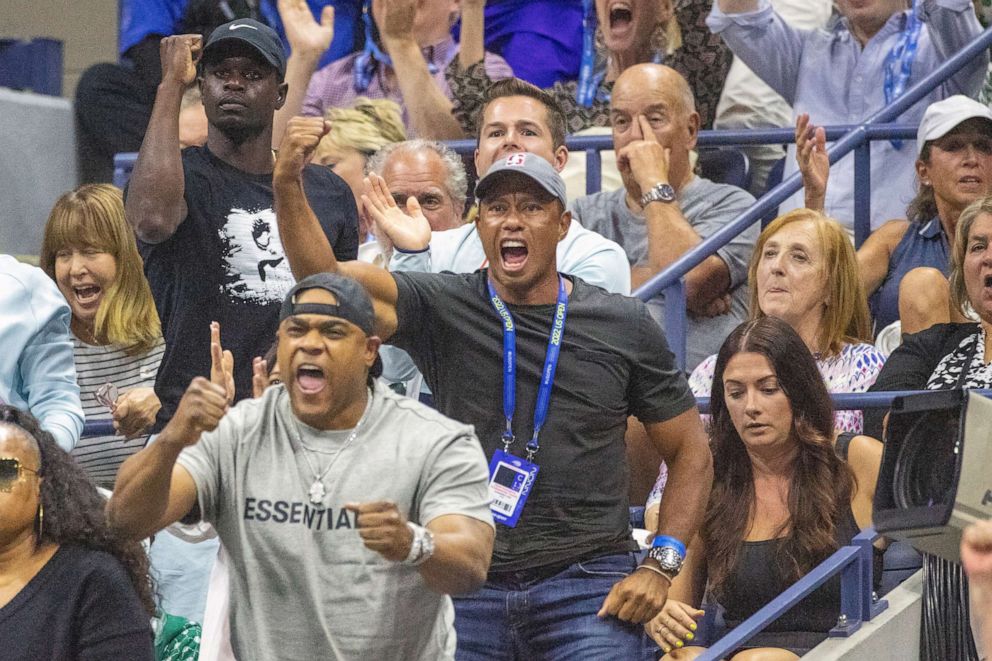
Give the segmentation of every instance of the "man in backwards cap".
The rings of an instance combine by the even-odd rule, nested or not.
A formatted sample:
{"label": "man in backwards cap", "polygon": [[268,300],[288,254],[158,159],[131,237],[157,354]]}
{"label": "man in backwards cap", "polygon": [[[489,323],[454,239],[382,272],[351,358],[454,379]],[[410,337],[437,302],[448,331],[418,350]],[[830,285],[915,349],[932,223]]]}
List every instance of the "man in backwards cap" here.
{"label": "man in backwards cap", "polygon": [[[662,333],[641,301],[613,294],[557,271],[556,246],[570,226],[563,181],[547,161],[531,153],[513,153],[497,161],[479,182],[479,235],[490,266],[471,274],[392,273],[358,262],[338,262],[320,232],[302,191],[300,173],[322,129],[298,118],[292,120],[273,175],[277,214],[286,253],[297,277],[328,270],[356,278],[374,298],[377,336],[411,353],[446,416],[474,425],[490,463],[491,510],[498,525],[492,566],[483,590],[455,600],[459,659],[645,658],[650,648],[641,625],[659,613],[701,518],[711,483],[711,459],[692,395],[674,363]],[[638,565],[629,524],[624,432],[630,414],[644,421],[649,437],[672,471],[661,506],[661,526],[649,559]],[[401,214],[380,177],[370,175],[363,201],[371,217],[391,230],[419,232],[425,246],[431,229],[414,202]]]}
{"label": "man in backwards cap", "polygon": [[[294,281],[281,247],[273,210],[271,180],[274,158],[271,148],[273,114],[286,100],[286,57],[275,31],[252,19],[240,19],[217,27],[202,48],[200,35],[177,35],[161,41],[162,76],[150,122],[129,185],[125,212],[138,237],[145,268],[162,322],[166,349],[156,382],[156,392],[162,402],[157,429],[169,420],[191,379],[207,370],[210,363],[204,332],[210,320],[219,321],[235,360],[236,400],[251,395],[251,358],[265,353],[275,333],[280,303]],[[314,166],[303,171],[309,200],[319,220],[322,236],[343,260],[357,256],[357,212],[347,184],[327,169]],[[208,120],[207,145],[180,151],[177,120],[183,90],[197,79]]]}
{"label": "man in backwards cap", "polygon": [[[305,279],[289,291],[280,311],[278,361],[284,383],[229,410],[226,368],[212,370],[212,380],[195,377],[158,440],[123,464],[108,512],[113,524],[132,538],[142,538],[176,521],[201,518],[213,524],[231,558],[231,643],[238,659],[451,659],[455,645],[449,594],[476,590],[484,581],[492,552],[493,526],[489,510],[485,460],[473,429],[374,383],[380,340],[375,334],[372,302],[356,280],[323,272]],[[222,365],[220,342],[214,342],[215,365]]]}

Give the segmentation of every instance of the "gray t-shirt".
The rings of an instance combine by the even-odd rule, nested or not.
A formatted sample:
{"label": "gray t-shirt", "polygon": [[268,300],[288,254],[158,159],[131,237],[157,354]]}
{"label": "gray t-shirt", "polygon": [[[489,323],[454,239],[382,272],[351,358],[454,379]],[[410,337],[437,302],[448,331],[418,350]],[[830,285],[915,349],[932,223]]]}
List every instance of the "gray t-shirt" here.
{"label": "gray t-shirt", "polygon": [[[718,251],[717,255],[727,264],[731,281],[731,309],[729,313],[711,318],[695,318],[688,315],[686,349],[686,368],[689,373],[707,356],[717,353],[723,341],[736,326],[746,319],[748,302],[747,269],[759,230],[757,222],[751,226]],[[627,206],[625,200],[626,190],[621,188],[614,191],[597,193],[574,200],[569,206],[582,225],[618,243],[625,249],[631,266],[644,266],[648,260],[647,228],[645,216],[634,214]],[[678,201],[683,215],[697,233],[705,239],[750,208],[756,202],[751,195],[738,187],[717,183],[696,175],[679,193]],[[648,306],[653,316],[664,329],[663,310],[664,295],[649,300]]]}
{"label": "gray t-shirt", "polygon": [[[182,452],[178,461],[193,477],[203,518],[216,528],[231,559],[231,628],[233,649],[240,661],[307,659],[450,659],[454,651],[453,609],[449,597],[429,589],[417,568],[390,561],[365,547],[356,529],[356,514],[343,508],[346,503],[392,499],[410,520],[424,525],[440,515],[459,514],[492,524],[489,505],[487,465],[472,427],[458,423],[419,403],[377,386],[366,420],[352,444],[345,445],[351,430],[322,432],[299,422],[291,411],[287,390],[282,385],[269,388],[260,399],[242,401],[225,416],[216,430]],[[333,463],[322,481],[326,487],[325,510],[310,505],[307,493],[315,478],[303,451],[319,473]]]}

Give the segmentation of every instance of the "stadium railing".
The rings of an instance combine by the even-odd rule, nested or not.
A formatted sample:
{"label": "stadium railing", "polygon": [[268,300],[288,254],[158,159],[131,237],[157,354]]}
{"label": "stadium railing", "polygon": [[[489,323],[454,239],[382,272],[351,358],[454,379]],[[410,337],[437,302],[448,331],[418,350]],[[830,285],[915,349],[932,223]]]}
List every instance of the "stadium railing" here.
{"label": "stadium railing", "polygon": [[[952,56],[942,65],[909,88],[889,105],[854,128],[840,128],[844,135],[827,150],[832,164],[851,151],[855,152],[854,176],[855,180],[854,220],[856,245],[860,246],[870,231],[870,142],[878,139],[915,138],[915,129],[888,124],[924,97],[992,45],[992,27],[982,33],[966,47]],[[646,301],[664,293],[666,336],[680,366],[685,367],[685,296],[684,277],[692,269],[802,187],[801,176],[797,171],[760,199],[752,208],[713,234],[633,292],[634,296]],[[744,132],[754,138],[764,131]]]}

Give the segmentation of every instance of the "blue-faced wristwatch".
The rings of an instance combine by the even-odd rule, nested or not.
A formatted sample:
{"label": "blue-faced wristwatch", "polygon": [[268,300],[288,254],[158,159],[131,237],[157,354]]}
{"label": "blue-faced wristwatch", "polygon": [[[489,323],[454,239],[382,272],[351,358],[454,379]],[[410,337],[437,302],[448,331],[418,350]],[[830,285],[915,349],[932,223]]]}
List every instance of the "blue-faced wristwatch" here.
{"label": "blue-faced wristwatch", "polygon": [[674,537],[661,535],[656,535],[651,548],[648,553],[648,557],[658,562],[661,570],[673,578],[680,572],[684,562],[686,551],[684,543]]}
{"label": "blue-faced wristwatch", "polygon": [[640,202],[641,208],[646,207],[649,203],[658,201],[663,202],[673,202],[676,198],[676,194],[674,189],[669,183],[657,183],[648,191],[642,195]]}

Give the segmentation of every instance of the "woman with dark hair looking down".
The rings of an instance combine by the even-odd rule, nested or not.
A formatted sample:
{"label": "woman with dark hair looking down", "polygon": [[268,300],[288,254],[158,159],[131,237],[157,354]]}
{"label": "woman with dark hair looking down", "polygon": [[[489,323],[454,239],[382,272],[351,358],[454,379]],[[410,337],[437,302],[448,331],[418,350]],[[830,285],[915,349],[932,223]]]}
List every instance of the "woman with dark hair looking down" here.
{"label": "woman with dark hair looking down", "polygon": [[6,661],[102,659],[153,660],[153,638],[149,619],[154,612],[147,558],[140,544],[123,541],[109,530],[104,515],[105,501],[83,472],[31,415],[13,407],[0,404],[0,642],[0,656]]}
{"label": "woman with dark hair looking down", "polygon": [[[727,626],[733,628],[756,612],[871,523],[872,504],[882,448],[873,438],[843,434],[836,441],[832,403],[817,365],[801,338],[788,323],[773,317],[763,317],[738,326],[722,345],[717,359],[711,399],[711,443],[714,459],[714,483],[700,532],[690,546],[682,572],[675,578],[665,609],[645,627],[671,659],[693,659],[703,648],[689,647],[704,592],[708,592],[724,607]],[[765,660],[794,659],[816,646],[835,624],[840,611],[840,580],[831,580],[752,639],[730,657],[736,661],[759,658]]]}

